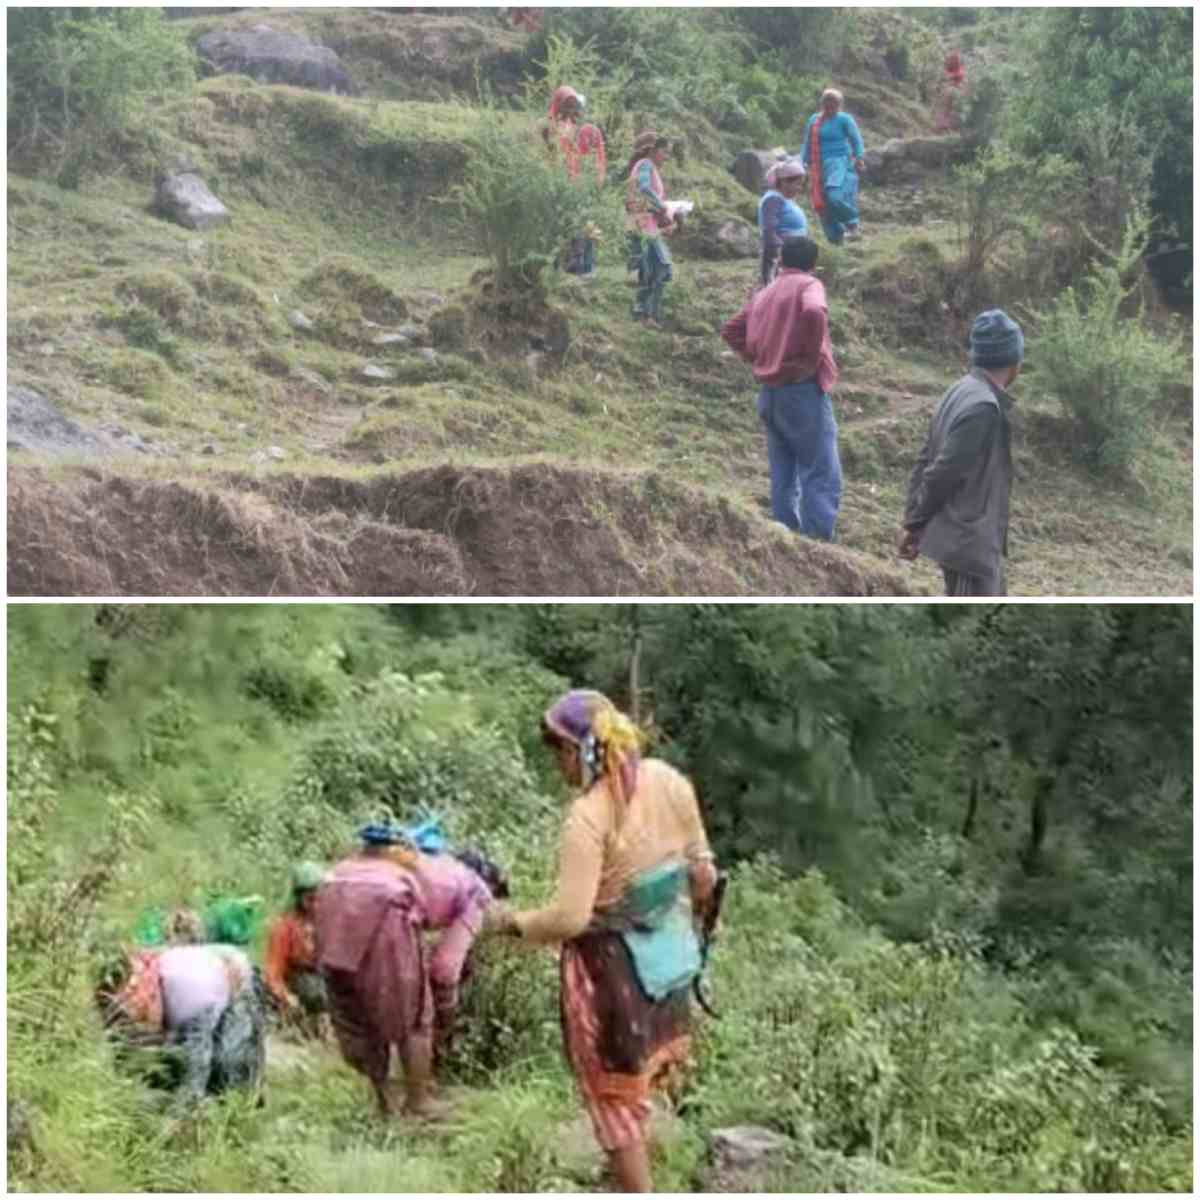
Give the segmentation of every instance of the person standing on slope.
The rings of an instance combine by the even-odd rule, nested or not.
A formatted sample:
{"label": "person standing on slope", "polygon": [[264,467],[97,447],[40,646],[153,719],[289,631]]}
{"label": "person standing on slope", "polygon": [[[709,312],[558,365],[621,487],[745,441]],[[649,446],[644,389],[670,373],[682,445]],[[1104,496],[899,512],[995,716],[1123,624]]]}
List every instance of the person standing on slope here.
{"label": "person standing on slope", "polygon": [[772,284],[753,295],[743,310],[720,329],[721,336],[736,354],[749,363],[760,388],[756,407],[766,432],[773,518],[789,529],[817,539],[832,541],[840,504],[842,480],[835,421],[830,393],[838,377],[828,326],[828,309],[824,285],[812,273],[819,253],[816,243],[806,237],[785,241],[781,254],[782,268]]}
{"label": "person standing on slope", "polygon": [[860,236],[860,219],[857,203],[859,180],[854,167],[863,168],[865,151],[862,136],[853,117],[842,111],[843,97],[838,89],[828,88],[821,95],[820,108],[807,122],[800,157],[809,173],[810,192],[813,208],[819,217],[828,240],[835,245]]}
{"label": "person standing on slope", "polygon": [[1014,402],[1007,390],[1021,371],[1025,342],[1019,325],[997,308],[978,315],[969,334],[970,370],[944,394],[933,416],[930,431],[911,475],[898,551],[901,559],[914,559],[922,553],[942,566],[947,596],[1002,596],[1007,593],[1002,561],[1007,552],[1010,494],[1013,475],[1009,413]]}

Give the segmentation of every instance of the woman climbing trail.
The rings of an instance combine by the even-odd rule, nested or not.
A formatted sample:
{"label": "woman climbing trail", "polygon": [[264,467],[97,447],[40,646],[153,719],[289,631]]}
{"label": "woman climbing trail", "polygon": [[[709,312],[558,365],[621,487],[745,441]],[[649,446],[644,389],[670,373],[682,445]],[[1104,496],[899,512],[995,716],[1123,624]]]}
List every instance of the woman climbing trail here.
{"label": "woman climbing trail", "polygon": [[561,944],[560,1005],[565,1051],[617,1189],[636,1193],[652,1190],[647,1139],[651,1089],[666,1082],[690,1055],[691,990],[702,961],[694,921],[709,902],[717,876],[693,788],[686,778],[665,762],[641,758],[639,730],[600,693],[572,690],[550,708],[543,719],[543,735],[568,783],[581,791],[572,802],[563,825],[559,879],[555,901],[543,909],[515,913],[500,905],[489,912],[488,929],[544,945]]}
{"label": "woman climbing trail", "polygon": [[372,823],[359,831],[363,850],[338,864],[322,883],[316,900],[316,958],[327,985],[335,1033],[345,1060],[369,1079],[382,1115],[390,1118],[401,1110],[387,1082],[393,1047],[398,1051],[405,1073],[405,1111],[415,1116],[436,1117],[445,1111],[433,1098],[432,1052],[433,1008],[427,964],[420,931],[427,919],[421,889],[414,874],[395,863],[388,852],[405,841],[403,832],[390,826]]}
{"label": "woman climbing trail", "polygon": [[173,1110],[178,1117],[190,1111],[206,1094],[216,1094],[232,1087],[260,1089],[265,1062],[264,1012],[262,998],[252,966],[243,952],[225,945],[188,945],[133,950],[97,994],[106,1028],[129,1044],[160,1046],[167,1050],[176,1092]]}
{"label": "woman climbing trail", "polygon": [[638,290],[632,311],[633,318],[652,328],[661,329],[663,291],[672,276],[672,257],[665,240],[676,224],[669,214],[665,188],[659,172],[669,154],[669,139],[651,130],[638,134],[627,170],[626,210],[630,268],[638,270]]}
{"label": "woman climbing trail", "polygon": [[857,206],[858,178],[854,168],[864,166],[864,143],[854,117],[842,111],[843,95],[838,89],[828,88],[821,95],[820,110],[809,118],[799,156],[809,172],[811,201],[831,244],[841,244],[845,238],[855,239],[861,235],[859,212]]}
{"label": "woman climbing trail", "polygon": [[801,193],[806,172],[803,164],[797,159],[788,159],[772,166],[765,175],[767,188],[760,200],[758,208],[758,224],[761,243],[760,284],[764,287],[771,283],[776,274],[783,242],[791,238],[807,236],[808,222],[802,208],[795,201]]}

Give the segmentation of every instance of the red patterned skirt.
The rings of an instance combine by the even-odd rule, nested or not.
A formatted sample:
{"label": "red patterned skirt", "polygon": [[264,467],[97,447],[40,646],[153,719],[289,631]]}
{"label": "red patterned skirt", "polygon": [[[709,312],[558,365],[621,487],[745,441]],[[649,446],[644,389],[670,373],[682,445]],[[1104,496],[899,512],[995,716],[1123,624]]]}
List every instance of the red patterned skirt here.
{"label": "red patterned skirt", "polygon": [[655,1003],[641,989],[628,949],[618,933],[587,933],[565,944],[562,949],[560,1006],[565,1050],[601,1148],[612,1151],[643,1143],[651,1110],[650,1096],[653,1088],[687,1060],[690,1049],[691,1009],[687,987]]}

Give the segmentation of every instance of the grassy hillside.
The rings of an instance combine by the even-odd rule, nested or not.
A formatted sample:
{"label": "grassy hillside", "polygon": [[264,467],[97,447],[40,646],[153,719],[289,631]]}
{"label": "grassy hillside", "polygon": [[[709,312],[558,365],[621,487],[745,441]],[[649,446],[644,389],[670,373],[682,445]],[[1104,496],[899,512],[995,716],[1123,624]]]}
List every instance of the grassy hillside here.
{"label": "grassy hillside", "polygon": [[[503,618],[472,607],[473,632],[456,633],[456,616],[428,608],[401,614],[369,606],[34,606],[9,609],[7,1009],[10,1188],[15,1191],[547,1192],[603,1190],[597,1157],[560,1054],[554,957],[501,942],[484,948],[463,1003],[461,1032],[444,1079],[457,1113],[440,1128],[374,1119],[366,1085],[329,1050],[271,1033],[265,1107],[227,1096],[178,1126],[166,1122],[163,1099],[113,1063],[90,999],[93,974],[147,906],[201,902],[211,891],[262,894],[273,912],[284,904],[290,861],[344,854],[357,821],[386,807],[403,816],[428,805],[442,810],[454,840],[481,844],[510,868],[518,905],[539,904],[551,890],[562,796],[536,733],[538,713],[566,682],[522,652]],[[788,877],[770,859],[737,864],[710,981],[721,1019],[704,1021],[677,1108],[656,1120],[655,1180],[659,1191],[1190,1191],[1193,1140],[1186,1094],[1172,1096],[1165,1068],[1140,1083],[1034,1001],[1061,977],[1034,964],[1005,972],[987,964],[968,935],[951,927],[927,943],[899,944],[867,926],[816,871]],[[714,1177],[708,1160],[711,1131],[742,1122],[763,1125],[789,1138],[787,1153],[753,1177]],[[1155,1044],[1137,991],[1113,974],[1080,996],[1111,1024]],[[721,801],[700,783],[711,821]]]}
{"label": "grassy hillside", "polygon": [[[962,323],[941,305],[946,265],[958,258],[957,202],[944,167],[908,184],[864,187],[865,245],[821,252],[842,379],[835,397],[847,485],[833,574],[810,543],[789,539],[766,519],[766,463],[749,374],[715,335],[753,283],[754,259],[708,259],[702,237],[679,245],[666,333],[633,326],[622,249],[610,236],[591,286],[557,275],[548,300],[570,329],[564,354],[542,353],[539,328],[462,326],[485,262],[454,202],[476,120],[461,68],[480,54],[503,83],[517,34],[466,18],[411,17],[412,24],[365,10],[270,10],[274,25],[305,30],[337,47],[366,93],[352,100],[221,76],[156,109],[73,190],[11,170],[8,179],[9,382],[40,390],[77,421],[139,434],[151,452],[41,476],[14,458],[9,490],[26,502],[12,508],[10,589],[20,594],[95,591],[103,574],[94,546],[73,537],[41,557],[13,553],[38,540],[40,511],[96,507],[96,482],[150,492],[168,480],[204,507],[210,497],[252,491],[274,498],[236,526],[234,540],[288,542],[293,529],[310,531],[311,515],[278,497],[303,490],[305,480],[342,480],[403,495],[423,468],[446,467],[460,474],[462,502],[424,530],[446,537],[445,556],[469,554],[472,529],[498,515],[474,504],[469,480],[481,469],[581,471],[557,496],[568,525],[603,524],[588,471],[603,470],[619,506],[644,512],[645,530],[612,525],[621,563],[619,592],[695,592],[685,574],[645,569],[665,542],[699,564],[704,591],[753,594],[857,591],[875,594],[938,591],[934,569],[898,563],[892,545],[908,472],[938,396],[963,368]],[[1190,429],[1182,415],[1165,427],[1142,483],[1096,481],[1074,462],[1059,405],[1040,389],[1035,337],[1020,384],[1010,587],[1018,594],[1191,594]],[[755,200],[724,171],[738,138],[696,124],[665,173],[671,193],[696,198],[702,213],[753,219]],[[849,63],[843,82],[870,145],[890,136],[930,132],[930,116],[915,86]],[[157,171],[181,160],[193,165],[234,214],[231,223],[203,235],[182,229],[147,211]],[[372,583],[353,546],[365,523],[362,505],[332,510],[344,583],[289,567],[301,592],[363,593]],[[509,582],[488,574],[415,570],[385,586],[385,591],[506,593]],[[542,565],[514,594],[580,592],[564,532],[550,532]],[[114,576],[119,591],[219,593],[232,565],[173,587],[136,573]],[[261,19],[254,12],[182,22],[190,34]],[[157,556],[158,542],[131,544],[115,529],[118,557]],[[246,591],[267,592],[275,566],[255,560]],[[398,501],[381,520],[389,536],[412,531]],[[671,496],[656,512],[641,497],[655,479],[667,483]],[[738,567],[764,545],[778,565],[757,573]],[[185,558],[205,555],[185,525],[162,534],[186,542]],[[737,531],[709,528],[726,507],[736,515]],[[391,373],[382,383],[362,376],[368,362]],[[295,309],[313,322],[306,332],[288,323]],[[399,329],[410,339],[378,343]]]}

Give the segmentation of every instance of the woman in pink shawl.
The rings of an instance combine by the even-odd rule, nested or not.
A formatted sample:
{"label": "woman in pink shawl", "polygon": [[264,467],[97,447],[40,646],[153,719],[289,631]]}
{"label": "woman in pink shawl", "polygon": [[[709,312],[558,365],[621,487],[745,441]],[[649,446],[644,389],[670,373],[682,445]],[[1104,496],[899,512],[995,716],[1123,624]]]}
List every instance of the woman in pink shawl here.
{"label": "woman in pink shawl", "polygon": [[369,825],[359,831],[364,850],[336,866],[318,891],[315,916],[316,959],[326,983],[335,1033],[345,1060],[370,1080],[382,1115],[390,1118],[399,1108],[387,1082],[393,1045],[397,1049],[405,1069],[405,1111],[418,1116],[441,1116],[442,1109],[433,1098],[433,1003],[421,932],[426,916],[421,890],[411,873],[400,869],[388,856],[388,848],[404,840],[401,832],[385,825]]}

